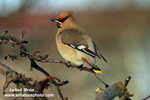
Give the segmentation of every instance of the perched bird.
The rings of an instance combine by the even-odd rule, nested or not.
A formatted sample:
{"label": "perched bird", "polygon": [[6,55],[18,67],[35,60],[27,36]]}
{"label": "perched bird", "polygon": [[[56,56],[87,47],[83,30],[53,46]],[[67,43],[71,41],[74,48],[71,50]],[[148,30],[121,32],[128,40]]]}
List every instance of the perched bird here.
{"label": "perched bird", "polygon": [[66,11],[61,14],[56,18],[55,19],[51,19],[51,21],[56,22],[58,29],[56,36],[56,41],[57,47],[62,57],[67,61],[74,65],[81,67],[86,63],[90,66],[92,67],[92,69],[95,73],[99,73],[102,74],[102,73],[99,67],[97,67],[96,62],[96,56],[100,58],[102,58],[107,62],[105,58],[100,54],[94,42],[93,41],[86,32],[81,26],[78,22],[73,15],[75,13],[72,11]]}

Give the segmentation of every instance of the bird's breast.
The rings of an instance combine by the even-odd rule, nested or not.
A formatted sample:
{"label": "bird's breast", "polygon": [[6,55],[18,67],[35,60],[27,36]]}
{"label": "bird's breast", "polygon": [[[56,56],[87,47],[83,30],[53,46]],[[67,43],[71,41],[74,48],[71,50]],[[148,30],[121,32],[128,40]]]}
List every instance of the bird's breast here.
{"label": "bird's breast", "polygon": [[77,50],[73,48],[71,48],[71,47],[67,45],[62,43],[61,41],[61,37],[59,36],[57,37],[56,38],[56,42],[58,50],[60,54],[65,60],[70,62],[75,65],[79,66],[83,64],[84,62],[82,60],[82,55],[78,55]]}

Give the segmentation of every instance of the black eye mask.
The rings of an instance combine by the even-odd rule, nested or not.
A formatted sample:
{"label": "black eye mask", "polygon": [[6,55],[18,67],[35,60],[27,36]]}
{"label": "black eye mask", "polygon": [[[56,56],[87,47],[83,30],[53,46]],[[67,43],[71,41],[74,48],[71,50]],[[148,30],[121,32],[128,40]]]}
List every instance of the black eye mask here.
{"label": "black eye mask", "polygon": [[61,22],[65,22],[65,19],[66,21],[69,17],[70,16],[67,17],[63,19],[60,19],[57,21]]}

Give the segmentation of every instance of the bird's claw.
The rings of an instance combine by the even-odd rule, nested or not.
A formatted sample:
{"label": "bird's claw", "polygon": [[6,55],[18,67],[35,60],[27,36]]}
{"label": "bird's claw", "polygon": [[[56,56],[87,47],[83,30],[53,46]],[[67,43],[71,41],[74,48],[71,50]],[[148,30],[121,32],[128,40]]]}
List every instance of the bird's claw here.
{"label": "bird's claw", "polygon": [[78,66],[77,70],[78,68],[81,72],[83,69],[83,64],[79,66]]}
{"label": "bird's claw", "polygon": [[67,65],[66,65],[69,70],[71,63],[69,60]]}

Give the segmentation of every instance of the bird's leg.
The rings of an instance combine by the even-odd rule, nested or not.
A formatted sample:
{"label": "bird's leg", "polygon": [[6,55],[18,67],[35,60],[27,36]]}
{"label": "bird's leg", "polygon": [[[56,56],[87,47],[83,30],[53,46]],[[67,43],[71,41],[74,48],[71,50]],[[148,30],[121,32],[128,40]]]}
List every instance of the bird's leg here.
{"label": "bird's leg", "polygon": [[77,70],[78,68],[81,72],[83,69],[83,64],[79,65],[81,66],[78,66]]}

